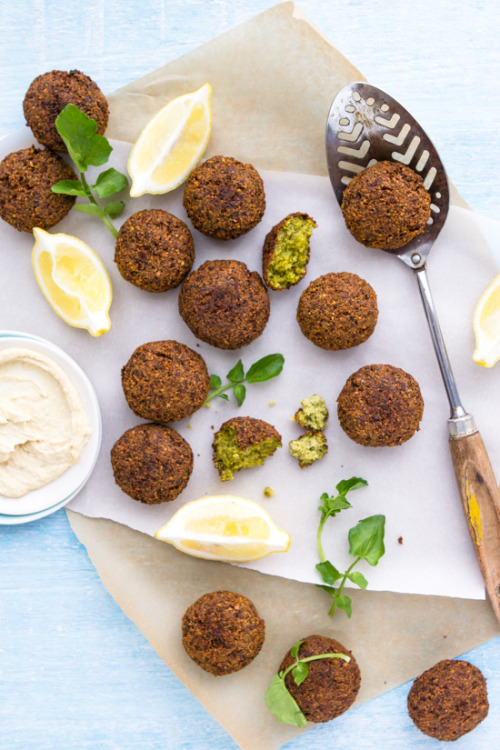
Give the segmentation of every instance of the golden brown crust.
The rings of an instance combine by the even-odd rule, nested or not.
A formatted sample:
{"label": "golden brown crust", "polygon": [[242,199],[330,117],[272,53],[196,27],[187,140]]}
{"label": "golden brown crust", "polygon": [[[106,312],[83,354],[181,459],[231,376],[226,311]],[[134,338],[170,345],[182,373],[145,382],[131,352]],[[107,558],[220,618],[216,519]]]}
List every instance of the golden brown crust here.
{"label": "golden brown crust", "polygon": [[191,659],[206,671],[216,676],[224,675],[240,670],[249,664],[261,650],[265,636],[265,623],[259,616],[254,604],[245,596],[227,591],[216,591],[202,596],[187,609],[182,620],[182,640],[184,648]]}
{"label": "golden brown crust", "polygon": [[219,429],[219,431],[230,428],[234,428],[236,441],[240,450],[245,451],[250,447],[256,445],[267,439],[276,439],[281,445],[281,436],[274,426],[263,420],[251,417],[234,417],[224,422]]}
{"label": "golden brown crust", "polygon": [[[329,658],[308,662],[308,675],[300,685],[296,684],[290,671],[285,679],[285,684],[307,720],[318,723],[330,721],[345,712],[353,703],[358,693],[361,682],[361,675],[359,667],[352,653],[339,642],[329,637],[318,635],[312,635],[305,638],[299,650],[299,658],[326,653],[341,653],[350,657],[350,662],[337,658]],[[280,673],[295,661],[289,651],[285,656],[279,668]]]}
{"label": "golden brown crust", "polygon": [[376,364],[362,367],[349,377],[337,400],[339,421],[346,434],[358,444],[375,447],[400,445],[411,438],[418,429],[423,413],[424,404],[419,385],[413,377],[400,368],[390,365]]}
{"label": "golden brown crust", "polygon": [[233,158],[216,155],[202,163],[192,171],[186,182],[183,203],[187,213],[194,227],[203,234],[222,240],[234,239],[248,232],[262,219],[265,209],[265,195],[263,181],[256,169],[251,164],[245,164]]}
{"label": "golden brown crust", "polygon": [[193,470],[193,453],[188,443],[173,429],[165,425],[155,424],[141,424],[127,430],[114,444],[111,451],[111,460],[115,481],[123,491],[135,500],[148,504],[157,504],[173,500],[180,494],[187,484]]}
{"label": "golden brown crust", "polygon": [[122,385],[128,405],[139,417],[162,423],[183,419],[201,407],[207,396],[210,386],[210,379],[206,365],[202,357],[196,352],[180,342],[169,340],[144,343],[135,349],[121,373]]}
{"label": "golden brown crust", "polygon": [[270,305],[268,293],[258,273],[250,271],[243,262],[232,260],[215,260],[206,262],[192,272],[183,283],[178,299],[179,313],[194,335],[201,340],[221,349],[236,349],[247,345],[261,335],[267,323],[270,313]]}
{"label": "golden brown crust", "polygon": [[176,287],[184,280],[191,269],[194,261],[194,245],[192,236],[186,224],[175,216],[161,209],[147,209],[135,213],[126,220],[120,228],[116,242],[114,259],[122,277],[139,288],[152,292],[163,292]]}
{"label": "golden brown crust", "polygon": [[97,123],[97,132],[102,135],[107,127],[109,115],[109,107],[106,99],[97,85],[91,78],[77,70],[65,71],[53,70],[35,78],[29,86],[23,101],[23,109],[27,124],[31,129],[37,140],[48,148],[66,152],[66,147],[55,126],[55,121],[57,117],[67,104],[73,104],[83,111]]}
{"label": "golden brown crust", "polygon": [[423,733],[442,741],[453,741],[472,730],[487,716],[489,708],[485,678],[477,667],[463,660],[454,660],[444,659],[426,671],[415,680],[409,692],[407,701],[409,714],[414,723]]}
{"label": "golden brown crust", "polygon": [[398,249],[423,232],[431,213],[430,206],[430,195],[425,187],[421,176],[405,165],[396,162],[382,161],[368,167],[352,178],[344,191],[341,206],[347,228],[358,241],[366,246],[385,249]]}
{"label": "golden brown crust", "polygon": [[341,272],[339,273],[327,273],[312,281],[301,294],[297,309],[297,320],[303,334],[317,346],[333,351],[349,348],[361,344],[373,334],[378,318],[377,294],[367,281],[352,273]]}
{"label": "golden brown crust", "polygon": [[35,226],[47,230],[63,219],[75,203],[75,197],[54,193],[50,187],[62,179],[76,180],[76,175],[72,168],[56,153],[45,149],[38,149],[33,146],[7,155],[0,163],[0,217],[20,231],[31,232]]}

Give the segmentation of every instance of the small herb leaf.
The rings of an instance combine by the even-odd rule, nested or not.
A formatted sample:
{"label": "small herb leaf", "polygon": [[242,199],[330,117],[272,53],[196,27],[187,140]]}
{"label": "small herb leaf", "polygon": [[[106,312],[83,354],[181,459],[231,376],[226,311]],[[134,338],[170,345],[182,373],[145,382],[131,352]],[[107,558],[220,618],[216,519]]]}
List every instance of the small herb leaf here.
{"label": "small herb leaf", "polygon": [[220,386],[222,382],[220,377],[219,376],[215,374],[211,374],[210,377],[210,388],[216,388]]}
{"label": "small herb leaf", "polygon": [[342,595],[337,598],[336,603],[337,607],[345,612],[350,619],[352,612],[352,603],[350,597],[346,595]]}
{"label": "small herb leaf", "polygon": [[297,659],[301,645],[303,644],[304,640],[299,640],[298,642],[294,644],[290,651],[291,655],[294,659]]}
{"label": "small herb leaf", "polygon": [[355,557],[361,558],[367,561],[370,565],[375,566],[383,555],[385,551],[384,542],[384,536],[385,516],[381,515],[374,515],[362,520],[354,527],[349,530],[349,553]]}
{"label": "small herb leaf", "polygon": [[363,575],[363,574],[357,571],[349,573],[347,577],[356,585],[362,589],[366,589],[368,585],[368,581]]}
{"label": "small herb leaf", "polygon": [[56,127],[68,150],[69,155],[76,165],[80,172],[85,172],[90,165],[100,166],[108,160],[112,147],[104,136],[97,134],[97,123],[72,103],[66,105],[56,119]]}
{"label": "small herb leaf", "polygon": [[299,661],[296,665],[291,671],[294,680],[297,685],[299,685],[305,680],[308,675],[309,670],[307,664],[303,661]]}
{"label": "small herb leaf", "polygon": [[333,586],[335,582],[342,578],[343,576],[333,565],[330,561],[324,561],[316,565],[317,570],[319,571],[324,582],[331,586]]}
{"label": "small herb leaf", "polygon": [[244,379],[245,375],[244,374],[244,370],[241,358],[232,369],[227,373],[227,377],[229,381],[233,383],[240,382]]}
{"label": "small herb leaf", "polygon": [[270,685],[266,692],[265,697],[266,706],[279,722],[299,727],[305,727],[308,723],[304,715],[295,700],[291,695],[286,687],[283,679],[278,675],[274,675]]}
{"label": "small herb leaf", "polygon": [[95,215],[101,217],[104,215],[104,211],[97,205],[93,203],[77,203],[74,207],[75,210],[85,214]]}
{"label": "small herb leaf", "polygon": [[321,589],[327,593],[333,598],[336,598],[337,594],[337,590],[333,587],[327,585],[317,584],[317,587]]}
{"label": "small herb leaf", "polygon": [[246,389],[244,385],[240,383],[236,383],[233,387],[233,392],[237,402],[238,406],[241,406],[245,399],[246,395]]}
{"label": "small herb leaf", "polygon": [[105,206],[104,210],[105,214],[111,218],[115,218],[121,215],[123,211],[125,205],[123,201],[118,201],[116,202],[110,202]]}
{"label": "small herb leaf", "polygon": [[80,180],[62,180],[52,185],[52,192],[59,194],[71,195],[72,196],[87,197],[90,195]]}
{"label": "small herb leaf", "polygon": [[273,354],[267,355],[256,362],[250,367],[247,373],[246,379],[248,383],[258,382],[262,382],[273,378],[280,374],[284,365],[284,358],[282,354]]}
{"label": "small herb leaf", "polygon": [[347,492],[355,490],[368,485],[367,481],[361,478],[356,477],[352,477],[347,480],[341,480],[336,486],[336,490],[342,495],[346,495]]}
{"label": "small herb leaf", "polygon": [[127,188],[128,184],[128,180],[126,176],[113,168],[110,168],[99,174],[97,181],[93,186],[94,189],[99,198],[106,198]]}

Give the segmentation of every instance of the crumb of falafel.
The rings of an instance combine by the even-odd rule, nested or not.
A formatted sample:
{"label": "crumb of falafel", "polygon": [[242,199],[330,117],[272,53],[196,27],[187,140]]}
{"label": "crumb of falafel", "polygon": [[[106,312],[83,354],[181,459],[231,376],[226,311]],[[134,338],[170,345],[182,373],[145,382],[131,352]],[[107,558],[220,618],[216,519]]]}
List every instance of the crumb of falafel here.
{"label": "crumb of falafel", "polygon": [[421,176],[407,166],[396,162],[382,161],[369,166],[352,178],[344,191],[341,209],[348,229],[357,240],[366,246],[390,250],[395,250],[407,244],[415,237],[423,232],[431,215],[431,199]]}
{"label": "crumb of falafel", "polygon": [[309,398],[301,399],[301,406],[296,412],[293,418],[298,424],[307,429],[317,431],[323,431],[329,418],[329,413],[324,400],[321,396],[315,394]]}
{"label": "crumb of falafel", "polygon": [[263,495],[268,498],[273,496],[275,494],[275,490],[274,490],[270,487],[265,487],[263,491]]}
{"label": "crumb of falafel", "polygon": [[198,666],[215,676],[226,675],[240,670],[249,665],[262,649],[265,637],[265,624],[251,600],[240,594],[222,590],[205,594],[188,607],[182,619],[182,641],[185,651]]}
{"label": "crumb of falafel", "polygon": [[221,481],[231,480],[236,472],[240,470],[264,464],[267,458],[273,454],[277,448],[282,446],[281,436],[273,426],[262,420],[250,417],[235,417],[223,423],[215,434],[212,446],[213,450],[213,462],[218,471]]}
{"label": "crumb of falafel", "polygon": [[305,275],[310,255],[310,238],[317,223],[307,214],[298,212],[288,215],[270,230],[265,239],[263,250],[263,279],[267,286],[276,291],[285,290],[298,283]]}
{"label": "crumb of falafel", "polygon": [[322,431],[307,431],[298,438],[289,442],[289,450],[292,457],[298,460],[301,469],[312,464],[317,461],[325,457],[328,451],[328,447],[326,437]]}

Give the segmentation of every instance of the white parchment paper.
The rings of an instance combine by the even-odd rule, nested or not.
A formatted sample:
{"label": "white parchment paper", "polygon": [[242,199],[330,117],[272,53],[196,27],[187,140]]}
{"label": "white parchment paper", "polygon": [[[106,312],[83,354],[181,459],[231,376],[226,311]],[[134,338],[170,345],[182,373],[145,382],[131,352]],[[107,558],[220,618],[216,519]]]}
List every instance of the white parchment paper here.
{"label": "white parchment paper", "polygon": [[[391,255],[361,247],[346,230],[327,177],[263,171],[268,206],[263,221],[247,235],[228,244],[208,239],[193,229],[197,265],[212,258],[236,258],[260,273],[262,244],[267,231],[288,213],[304,210],[319,223],[311,238],[311,259],[305,280],[288,292],[271,293],[271,320],[260,338],[239,352],[224,352],[196,340],[177,313],[178,290],[156,295],[142,291],[125,282],[114,267],[114,239],[96,219],[73,212],[53,230],[78,235],[98,252],[108,268],[114,285],[111,330],[96,340],[81,330],[70,328],[54,315],[35,284],[30,265],[31,237],[1,223],[2,265],[2,327],[43,335],[65,349],[84,368],[93,383],[100,402],[104,424],[101,454],[91,480],[68,507],[87,516],[108,518],[151,535],[184,503],[207,494],[232,493],[260,502],[292,539],[290,550],[247,565],[262,572],[317,583],[315,534],[319,517],[317,509],[321,492],[333,492],[338,480],[354,475],[365,477],[370,486],[351,495],[352,508],[328,523],[323,544],[329,557],[339,569],[348,564],[347,530],[361,519],[376,512],[386,514],[386,553],[377,567],[363,570],[373,590],[483,599],[484,588],[466,528],[448,450],[447,425],[448,405],[412,271]],[[285,368],[278,379],[249,387],[245,404],[238,410],[235,401],[220,401],[173,425],[187,439],[194,451],[194,472],[185,490],[174,502],[148,507],[129,498],[114,483],[109,457],[111,446],[126,429],[141,421],[128,408],[121,389],[120,370],[136,347],[146,341],[174,338],[196,349],[205,358],[209,371],[223,377],[240,356],[246,367],[265,354],[280,351],[285,355]],[[493,255],[482,237],[473,213],[454,207],[432,251],[427,265],[441,324],[464,404],[475,416],[494,466],[500,466],[500,443],[498,433],[500,371],[482,369],[473,363],[472,313],[478,297],[499,270]],[[341,430],[336,415],[336,398],[348,376],[364,364],[389,363],[405,369],[419,381],[426,406],[420,431],[408,443],[396,448],[368,448],[356,445]],[[376,332],[364,345],[342,352],[325,352],[303,337],[295,318],[299,295],[311,280],[328,271],[351,271],[367,279],[377,292],[380,313]],[[259,417],[272,423],[283,436],[283,447],[261,467],[240,472],[233,481],[221,483],[210,458],[213,434],[223,421],[235,415]],[[290,419],[303,398],[316,392],[323,396],[331,413],[326,432],[330,451],[324,460],[302,471],[288,453],[288,441],[300,435],[300,428]],[[144,207],[161,207],[186,220],[181,188],[168,195],[129,200],[125,217]],[[1,155],[33,143],[26,130],[2,140]],[[130,145],[115,141],[111,164],[124,171]],[[262,495],[266,485],[276,490],[272,499]]]}

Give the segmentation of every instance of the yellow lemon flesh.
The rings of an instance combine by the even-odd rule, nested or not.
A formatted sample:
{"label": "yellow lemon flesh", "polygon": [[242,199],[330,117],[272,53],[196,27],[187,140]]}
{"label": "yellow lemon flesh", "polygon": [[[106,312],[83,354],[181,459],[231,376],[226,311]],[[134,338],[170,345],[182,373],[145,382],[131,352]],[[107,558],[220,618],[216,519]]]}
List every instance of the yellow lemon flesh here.
{"label": "yellow lemon flesh", "polygon": [[108,313],[112,297],[112,290],[110,278],[101,260],[91,248],[76,237],[62,233],[52,234],[36,227],[33,231],[35,238],[35,243],[32,253],[32,264],[36,280],[42,292],[53,309],[65,322],[73,326],[86,329],[94,336],[99,336],[110,328],[110,321]]}
{"label": "yellow lemon flesh", "polygon": [[485,367],[492,367],[500,358],[500,274],[494,280],[482,294],[476,307],[473,318],[473,326],[476,342],[476,346],[472,359],[478,364]]}
{"label": "yellow lemon flesh", "polygon": [[211,119],[210,98],[212,89],[208,83],[196,91],[177,97],[160,110],[146,125],[133,147],[128,160],[128,171],[132,180],[130,195],[135,198],[146,193],[156,194],[165,193],[179,186],[202,157],[207,145],[211,130]]}
{"label": "yellow lemon flesh", "polygon": [[286,552],[290,544],[290,537],[287,532],[279,529],[269,514],[258,503],[232,495],[216,495],[189,502],[177,511],[166,525],[160,528],[155,535],[157,539],[170,543],[177,549],[200,558],[231,562],[248,561],[264,557],[274,552]]}

